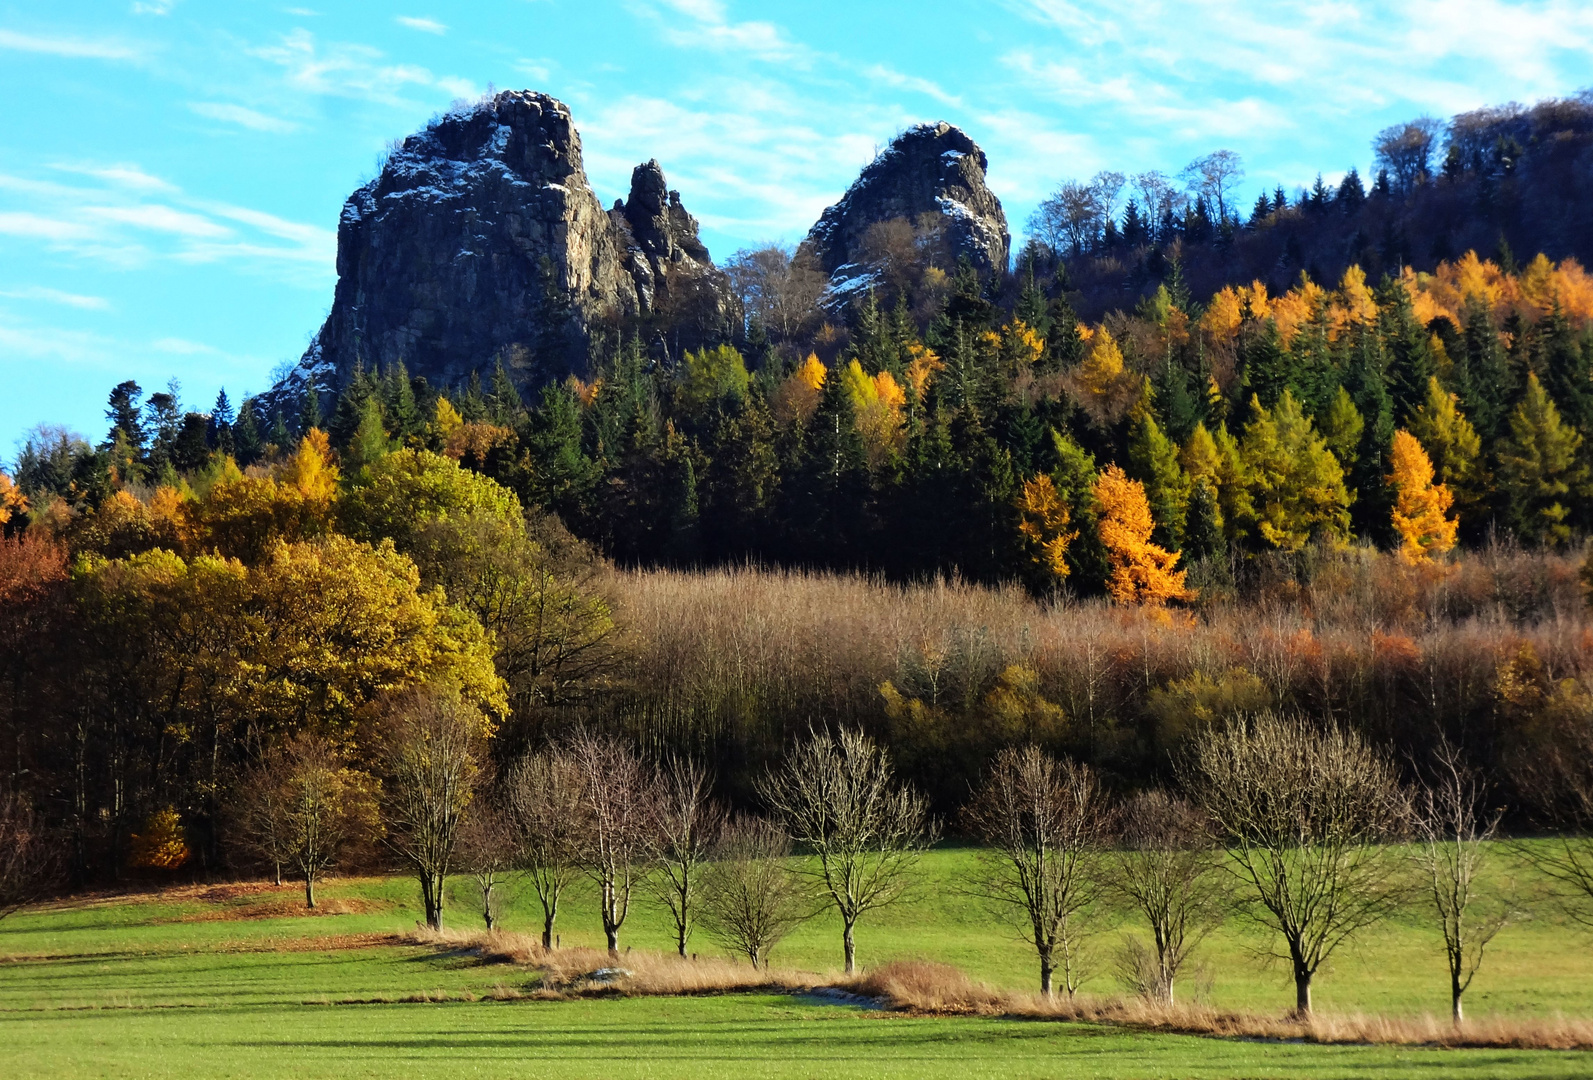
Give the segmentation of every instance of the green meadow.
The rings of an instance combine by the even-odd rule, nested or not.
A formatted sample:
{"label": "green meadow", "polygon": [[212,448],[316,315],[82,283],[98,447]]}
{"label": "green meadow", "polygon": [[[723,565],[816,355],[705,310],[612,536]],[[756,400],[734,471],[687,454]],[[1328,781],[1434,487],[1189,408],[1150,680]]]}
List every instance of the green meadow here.
{"label": "green meadow", "polygon": [[[329,915],[298,914],[296,890],[218,887],[77,899],[0,920],[0,1033],[9,1075],[47,1077],[274,1076],[500,1076],[530,1068],[554,1076],[692,1077],[989,1076],[1103,1077],[1402,1076],[1593,1076],[1593,1053],[1273,1043],[1155,1034],[1082,1024],[969,1018],[921,1018],[768,994],[684,998],[492,999],[535,989],[537,974],[456,951],[380,941],[413,927],[420,915],[413,883],[397,877],[335,880],[323,889]],[[1034,979],[1030,951],[965,888],[975,853],[947,847],[930,854],[918,896],[859,925],[861,963],[921,957],[952,963],[993,984],[1026,989]],[[1593,969],[1590,938],[1542,901],[1497,938],[1467,1000],[1472,1016],[1587,1016]],[[1443,1016],[1448,1008],[1440,939],[1414,907],[1342,951],[1318,978],[1319,1011]],[[1286,971],[1265,961],[1266,936],[1232,919],[1204,942],[1182,993],[1221,1007],[1281,1014],[1293,998]],[[828,972],[839,965],[839,927],[818,917],[775,952],[775,965]],[[1085,992],[1114,993],[1113,953],[1134,922],[1123,912],[1102,911],[1088,950],[1094,975]],[[590,887],[578,882],[560,916],[563,945],[599,945],[601,937]],[[622,948],[668,948],[668,916],[641,895],[624,930]],[[453,883],[449,925],[479,928],[471,882]],[[530,932],[539,926],[534,897],[510,893],[504,928]],[[1499,872],[1531,890],[1531,877],[1501,861]],[[719,950],[701,937],[693,945],[706,954]]]}

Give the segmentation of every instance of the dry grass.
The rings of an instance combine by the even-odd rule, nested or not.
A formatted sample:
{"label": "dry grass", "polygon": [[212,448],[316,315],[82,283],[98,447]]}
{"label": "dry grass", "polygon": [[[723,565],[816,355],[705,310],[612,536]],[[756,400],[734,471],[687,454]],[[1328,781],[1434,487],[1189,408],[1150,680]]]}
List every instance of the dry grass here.
{"label": "dry grass", "polygon": [[922,961],[892,963],[844,984],[846,989],[878,999],[893,1008],[929,1014],[970,1014],[1111,1024],[1147,1030],[1224,1037],[1318,1042],[1530,1049],[1593,1049],[1593,1021],[1561,1018],[1490,1018],[1465,1022],[1460,1028],[1430,1015],[1415,1017],[1316,1014],[1305,1020],[1217,1010],[1197,1004],[1168,1006],[1138,998],[1078,996],[1072,998],[1000,991],[972,979],[954,966]]}
{"label": "dry grass", "polygon": [[561,995],[630,994],[649,996],[673,996],[767,990],[799,993],[827,984],[822,976],[788,969],[754,969],[748,964],[715,957],[684,959],[676,955],[649,950],[625,950],[617,960],[604,951],[586,948],[544,949],[538,937],[518,933],[438,930],[417,927],[409,939],[415,943],[472,953],[484,963],[504,963],[534,970],[542,976],[541,990]]}
{"label": "dry grass", "polygon": [[[761,991],[792,993],[832,991],[840,1001],[866,999],[893,1010],[930,1015],[973,1015],[1106,1024],[1150,1031],[1221,1037],[1310,1042],[1527,1049],[1593,1049],[1593,1021],[1561,1018],[1490,1018],[1468,1022],[1459,1028],[1431,1016],[1407,1017],[1317,1014],[1307,1019],[1216,1010],[1199,1004],[1169,1006],[1133,997],[1080,995],[1070,998],[1000,990],[972,978],[955,966],[923,960],[894,962],[855,976],[824,975],[787,969],[755,970],[748,965],[717,958],[686,959],[655,951],[631,950],[615,961],[604,951],[581,948],[545,950],[533,936],[498,932],[432,931],[417,927],[409,942],[476,955],[482,962],[511,964],[538,972],[542,983],[528,994],[499,985],[489,997],[500,1000],[611,995],[674,996]],[[425,996],[403,1000],[436,1000]]]}

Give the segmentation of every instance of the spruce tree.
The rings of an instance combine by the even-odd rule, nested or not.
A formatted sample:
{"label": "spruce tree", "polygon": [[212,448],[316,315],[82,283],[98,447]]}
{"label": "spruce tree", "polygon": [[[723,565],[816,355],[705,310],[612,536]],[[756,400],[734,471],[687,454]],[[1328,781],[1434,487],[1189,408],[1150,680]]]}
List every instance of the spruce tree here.
{"label": "spruce tree", "polygon": [[424,427],[424,419],[418,406],[411,381],[404,363],[400,360],[389,367],[383,380],[382,393],[383,416],[390,434],[402,444],[408,437],[419,435]]}
{"label": "spruce tree", "polygon": [[112,425],[102,446],[110,448],[116,441],[118,434],[129,451],[135,455],[141,455],[148,439],[143,422],[141,401],[142,389],[136,381],[128,380],[116,385],[109,395],[108,406],[105,415]]}
{"label": "spruce tree", "polygon": [[219,392],[210,417],[207,436],[209,445],[222,455],[235,456],[236,444],[233,429],[236,419],[234,411],[224,387]]}
{"label": "spruce tree", "polygon": [[1416,319],[1409,294],[1403,283],[1385,277],[1378,291],[1378,327],[1386,352],[1386,370],[1395,424],[1406,424],[1416,409],[1425,401],[1428,381],[1435,372],[1435,363],[1430,344],[1430,333]]}
{"label": "spruce tree", "polygon": [[1498,450],[1498,479],[1510,522],[1523,539],[1542,544],[1558,544],[1570,539],[1571,500],[1584,498],[1589,470],[1577,459],[1583,436],[1563,421],[1554,403],[1534,373],[1528,375],[1524,397],[1512,412],[1509,423],[1509,434]]}
{"label": "spruce tree", "polygon": [[322,428],[323,420],[319,391],[312,379],[307,379],[299,417],[299,428],[298,433],[301,438],[312,430]]}
{"label": "spruce tree", "polygon": [[1206,476],[1192,482],[1187,512],[1185,536],[1182,550],[1188,560],[1209,559],[1213,560],[1227,557],[1227,545],[1217,486]]}
{"label": "spruce tree", "polygon": [[1357,462],[1359,449],[1365,425],[1362,417],[1348,391],[1340,384],[1319,426],[1328,447],[1333,453],[1347,473],[1353,470]]}
{"label": "spruce tree", "polygon": [[238,418],[232,427],[232,435],[234,442],[234,453],[237,463],[242,467],[246,467],[258,460],[263,450],[263,440],[259,429],[257,404],[254,399],[247,398],[241,403]]}

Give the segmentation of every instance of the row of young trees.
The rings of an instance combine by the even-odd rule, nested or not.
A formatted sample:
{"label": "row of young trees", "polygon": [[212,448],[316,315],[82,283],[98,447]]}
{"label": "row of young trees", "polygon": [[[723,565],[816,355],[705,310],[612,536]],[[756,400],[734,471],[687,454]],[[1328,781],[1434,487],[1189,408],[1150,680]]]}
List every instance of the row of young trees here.
{"label": "row of young trees", "polygon": [[[543,948],[554,949],[560,901],[580,875],[599,891],[602,928],[612,955],[638,892],[668,909],[681,957],[698,929],[759,967],[791,929],[825,909],[839,916],[846,972],[856,969],[855,927],[869,913],[917,894],[920,856],[938,835],[923,798],[894,776],[888,754],[859,732],[809,733],[760,779],[757,790],[768,817],[729,812],[715,797],[712,773],[689,758],[673,756],[654,766],[621,740],[582,732],[526,754],[495,778],[482,771],[478,724],[452,695],[411,694],[395,707],[383,777],[354,772],[327,743],[300,738],[267,758],[251,780],[247,805],[258,851],[300,873],[312,907],[314,882],[367,829],[418,875],[428,925],[441,928],[443,884],[449,872],[474,875],[489,931],[497,921],[497,897],[511,875],[523,876],[541,904]],[[977,878],[968,882],[1036,948],[1042,993],[1074,993],[1089,974],[1080,947],[1098,928],[1105,899],[1132,910],[1148,939],[1126,938],[1117,974],[1134,992],[1171,1005],[1177,980],[1202,940],[1233,913],[1270,935],[1296,986],[1296,1013],[1310,1013],[1313,978],[1338,947],[1415,899],[1425,906],[1444,940],[1454,1022],[1491,939],[1520,909],[1488,877],[1498,816],[1489,814],[1480,780],[1447,745],[1415,788],[1403,786],[1393,762],[1355,734],[1267,712],[1203,734],[1179,765],[1177,792],[1154,787],[1118,799],[1087,766],[1025,744],[999,753],[961,813],[962,826],[985,844]],[[1593,898],[1585,839],[1520,848],[1548,876],[1569,887],[1572,913],[1584,917]]]}

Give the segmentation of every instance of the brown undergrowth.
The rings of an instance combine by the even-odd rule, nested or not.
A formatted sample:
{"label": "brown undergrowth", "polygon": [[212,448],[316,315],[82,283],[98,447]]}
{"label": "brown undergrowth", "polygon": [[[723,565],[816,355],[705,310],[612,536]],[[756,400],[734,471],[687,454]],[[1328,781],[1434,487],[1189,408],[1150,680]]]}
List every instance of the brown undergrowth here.
{"label": "brown undergrowth", "polygon": [[1316,1014],[1306,1019],[1219,1010],[1202,1004],[1165,1005],[1133,997],[1043,995],[995,989],[953,966],[929,961],[897,961],[855,976],[823,975],[789,969],[754,970],[750,965],[717,958],[686,959],[654,951],[628,950],[617,960],[601,950],[581,948],[545,950],[538,939],[525,934],[416,930],[410,939],[413,943],[469,952],[485,963],[507,963],[537,971],[543,980],[531,997],[556,998],[607,994],[661,996],[757,991],[804,993],[831,991],[843,1000],[869,1000],[896,1011],[922,1015],[968,1015],[1105,1024],[1159,1032],[1261,1040],[1524,1049],[1593,1049],[1593,1021],[1562,1018],[1488,1018],[1470,1021],[1458,1028],[1433,1016],[1405,1017]]}

